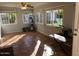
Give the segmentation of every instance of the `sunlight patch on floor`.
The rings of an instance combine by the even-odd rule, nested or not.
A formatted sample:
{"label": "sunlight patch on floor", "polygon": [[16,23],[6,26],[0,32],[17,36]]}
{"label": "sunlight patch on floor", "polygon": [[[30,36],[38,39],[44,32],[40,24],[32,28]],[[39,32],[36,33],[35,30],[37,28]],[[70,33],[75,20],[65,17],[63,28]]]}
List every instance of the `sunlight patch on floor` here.
{"label": "sunlight patch on floor", "polygon": [[38,50],[41,43],[41,42],[42,41],[38,40],[33,52],[31,55],[32,56],[36,56]]}
{"label": "sunlight patch on floor", "polygon": [[20,35],[16,35],[14,36],[10,39],[9,39],[1,44],[0,43],[0,47],[3,47],[8,46],[12,44],[17,42],[18,41],[27,34],[22,34]]}

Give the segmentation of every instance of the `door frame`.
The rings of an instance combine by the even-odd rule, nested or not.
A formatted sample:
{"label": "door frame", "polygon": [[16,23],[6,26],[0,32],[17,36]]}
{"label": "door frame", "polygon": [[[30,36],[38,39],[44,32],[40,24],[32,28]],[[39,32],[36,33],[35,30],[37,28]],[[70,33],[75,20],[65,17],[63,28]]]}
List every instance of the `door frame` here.
{"label": "door frame", "polygon": [[73,43],[72,52],[72,56],[79,56],[79,2],[76,2],[75,5],[75,15],[74,24],[73,37]]}
{"label": "door frame", "polygon": [[0,17],[0,41],[1,39],[1,15]]}

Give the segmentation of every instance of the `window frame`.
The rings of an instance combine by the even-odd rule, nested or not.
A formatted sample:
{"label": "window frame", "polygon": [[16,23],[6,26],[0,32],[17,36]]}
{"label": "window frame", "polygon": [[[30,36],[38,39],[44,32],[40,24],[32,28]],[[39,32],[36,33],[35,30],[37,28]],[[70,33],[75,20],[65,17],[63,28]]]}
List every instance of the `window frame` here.
{"label": "window frame", "polygon": [[[36,24],[40,24],[40,25],[43,25],[44,24],[44,13],[41,11],[41,12],[37,12],[35,13],[35,21],[36,21]],[[40,22],[41,20],[42,22]],[[42,14],[42,15],[41,15]],[[42,17],[41,17],[42,16]]]}
{"label": "window frame", "polygon": [[61,22],[62,20],[62,25],[58,26],[55,25],[54,22],[55,19],[57,19],[53,17],[53,25],[54,27],[59,27],[63,26],[63,22],[64,16],[64,12],[63,8],[58,8],[60,9],[53,9],[53,12],[56,10],[60,11],[58,10],[62,9],[63,11],[63,16]]}
{"label": "window frame", "polygon": [[[1,24],[4,25],[13,25],[17,24],[17,13],[15,12],[2,12],[0,13],[1,19]],[[3,24],[2,19],[1,13],[15,13],[15,22],[13,23]]]}
{"label": "window frame", "polygon": [[42,12],[44,11],[40,12],[40,21],[43,21],[39,23],[42,25],[44,24],[45,15],[44,17],[44,12]]}
{"label": "window frame", "polygon": [[46,15],[45,20],[46,27],[47,26],[53,26],[53,17],[52,19],[53,15],[52,13],[51,13],[51,17],[50,20],[52,20],[52,23],[48,24],[47,21],[48,20],[47,17],[47,13],[51,12],[52,12],[52,10],[48,9],[50,10],[46,10],[45,13],[45,17]]}
{"label": "window frame", "polygon": [[[63,26],[63,22],[64,16],[64,12],[63,8],[57,8],[55,9],[51,9],[45,10],[45,24],[46,26],[50,26],[51,28],[51,26],[55,27],[59,27],[61,26],[55,26],[54,23],[55,18],[54,17],[54,10],[58,10],[62,9],[63,11],[62,23],[61,27],[62,26]],[[47,16],[46,11],[48,11],[52,13],[51,15],[52,23],[51,24],[47,24]]]}
{"label": "window frame", "polygon": [[[33,17],[32,13],[30,14],[31,13],[22,13],[22,20],[23,24],[27,24],[31,21],[29,21],[29,17],[31,14]],[[25,15],[26,14],[28,16],[27,20],[28,19],[26,23],[24,20],[23,15]]]}

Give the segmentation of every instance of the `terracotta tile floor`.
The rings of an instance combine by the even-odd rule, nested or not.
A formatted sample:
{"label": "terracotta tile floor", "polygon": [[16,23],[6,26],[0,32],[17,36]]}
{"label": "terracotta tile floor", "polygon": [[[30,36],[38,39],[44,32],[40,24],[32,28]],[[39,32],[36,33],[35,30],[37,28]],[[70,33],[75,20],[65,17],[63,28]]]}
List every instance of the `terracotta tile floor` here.
{"label": "terracotta tile floor", "polygon": [[[52,39],[42,34],[37,32],[26,32],[26,33],[12,33],[12,34],[8,34],[8,36],[10,35],[11,37],[8,38],[8,39],[6,38],[6,41],[5,42],[7,42],[8,40],[10,40],[10,42],[9,42],[10,43],[10,42],[13,42],[13,40],[15,41],[17,39],[17,41],[11,44],[9,46],[12,46],[13,47],[14,54],[15,56],[41,56],[44,55],[44,56],[49,56],[49,55],[52,55],[52,56],[65,56],[65,53],[61,50],[61,48],[58,46],[58,44],[54,41],[54,39]],[[12,37],[16,36],[16,35],[19,35],[16,39],[14,39]],[[45,44],[47,47],[45,48]],[[17,39],[18,37],[19,39]],[[49,52],[48,50],[50,50]],[[24,36],[21,36],[24,35]],[[12,35],[14,35],[12,36]],[[6,45],[7,45],[8,43]],[[20,37],[20,38],[19,37]],[[12,39],[11,38],[12,38]],[[12,40],[12,41],[11,40]],[[7,46],[8,47],[8,46]],[[47,49],[48,48],[48,49]],[[47,49],[47,50],[46,49]],[[48,52],[47,51],[48,51]],[[51,51],[51,52],[50,52]],[[50,53],[49,53],[50,52]],[[51,53],[51,54],[50,53]]]}

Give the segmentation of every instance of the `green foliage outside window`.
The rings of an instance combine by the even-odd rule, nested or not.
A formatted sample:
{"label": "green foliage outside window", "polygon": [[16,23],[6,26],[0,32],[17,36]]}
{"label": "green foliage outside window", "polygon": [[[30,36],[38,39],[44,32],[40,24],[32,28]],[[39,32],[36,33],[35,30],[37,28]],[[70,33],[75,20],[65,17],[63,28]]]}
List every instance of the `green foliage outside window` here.
{"label": "green foliage outside window", "polygon": [[55,17],[54,20],[53,25],[57,27],[59,27],[63,25],[63,9],[58,9],[60,10],[54,10]]}
{"label": "green foliage outside window", "polygon": [[16,19],[16,13],[1,13],[2,24],[11,24],[15,23]]}

